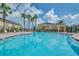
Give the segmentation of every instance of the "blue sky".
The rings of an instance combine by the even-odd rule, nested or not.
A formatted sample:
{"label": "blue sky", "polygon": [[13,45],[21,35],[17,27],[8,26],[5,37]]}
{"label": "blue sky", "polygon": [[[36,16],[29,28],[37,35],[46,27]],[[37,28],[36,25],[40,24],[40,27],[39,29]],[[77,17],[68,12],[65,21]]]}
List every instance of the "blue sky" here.
{"label": "blue sky", "polygon": [[[38,15],[37,24],[44,23],[56,23],[60,20],[63,20],[66,25],[68,25],[79,24],[79,4],[77,3],[31,3],[33,4],[29,3],[31,4],[28,3],[26,4],[20,4],[20,8],[19,6],[20,11],[13,11],[13,12],[12,16],[11,13],[7,18],[12,21],[19,23],[23,25],[23,19],[21,17],[21,11],[22,13],[24,9],[25,10],[27,11],[24,13],[28,14],[28,13],[32,15],[32,17],[35,13],[36,14]],[[9,4],[9,6],[14,10],[17,8],[15,7],[19,4]],[[27,18],[26,20],[26,28],[27,26]],[[30,22],[30,26],[31,28],[31,24]]]}
{"label": "blue sky", "polygon": [[79,5],[79,4],[75,3],[36,3],[31,5],[37,6],[36,7],[36,8],[41,9],[46,13],[47,12],[53,8],[54,8],[55,12],[55,14],[58,14],[56,15],[61,16],[69,14],[75,14],[79,13],[79,7],[78,9]]}
{"label": "blue sky", "polygon": [[[58,20],[57,18],[58,18],[62,20],[62,18],[65,24],[67,24],[67,25],[79,24],[79,20],[78,19],[79,19],[79,4],[78,3],[35,3],[35,4],[31,4],[31,6],[35,6],[37,9],[41,9],[43,11],[43,14],[40,16],[42,18],[42,20],[47,21],[48,22],[47,20],[49,20],[49,22],[53,22],[54,23],[54,22],[57,22],[56,20]],[[46,13],[48,14],[44,20],[44,17]],[[49,14],[51,19],[49,19],[47,18]],[[56,20],[53,19],[56,19]],[[55,16],[56,16],[56,17]],[[53,21],[54,21],[54,22]]]}

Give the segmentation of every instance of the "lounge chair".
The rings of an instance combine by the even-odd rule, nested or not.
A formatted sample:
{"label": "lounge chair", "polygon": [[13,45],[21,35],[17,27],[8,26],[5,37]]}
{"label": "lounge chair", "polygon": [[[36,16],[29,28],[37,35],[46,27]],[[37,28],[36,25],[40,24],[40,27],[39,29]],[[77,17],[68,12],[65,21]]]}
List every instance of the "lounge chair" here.
{"label": "lounge chair", "polygon": [[13,31],[16,32],[16,30]]}
{"label": "lounge chair", "polygon": [[7,33],[7,30],[4,30],[4,33]]}

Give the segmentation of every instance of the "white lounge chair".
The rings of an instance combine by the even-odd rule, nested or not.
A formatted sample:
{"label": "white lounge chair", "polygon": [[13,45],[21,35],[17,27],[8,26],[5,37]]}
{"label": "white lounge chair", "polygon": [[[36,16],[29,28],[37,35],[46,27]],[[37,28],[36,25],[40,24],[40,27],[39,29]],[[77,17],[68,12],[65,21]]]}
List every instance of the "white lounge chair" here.
{"label": "white lounge chair", "polygon": [[4,30],[4,33],[7,33],[7,30]]}
{"label": "white lounge chair", "polygon": [[16,30],[13,31],[16,32]]}

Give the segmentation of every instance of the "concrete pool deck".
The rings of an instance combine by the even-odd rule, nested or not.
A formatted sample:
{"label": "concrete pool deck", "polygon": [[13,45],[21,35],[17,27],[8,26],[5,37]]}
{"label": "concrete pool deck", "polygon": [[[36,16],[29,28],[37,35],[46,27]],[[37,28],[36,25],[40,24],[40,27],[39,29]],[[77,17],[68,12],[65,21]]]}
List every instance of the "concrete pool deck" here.
{"label": "concrete pool deck", "polygon": [[78,41],[79,41],[79,33],[74,33],[64,32],[60,32],[61,34],[66,35],[71,35],[72,37],[73,38]]}
{"label": "concrete pool deck", "polygon": [[8,33],[0,33],[0,40],[5,38],[8,37],[19,35],[24,34],[31,34],[33,32],[10,32]]}
{"label": "concrete pool deck", "polygon": [[76,40],[79,41],[79,33],[77,33],[71,36]]}
{"label": "concrete pool deck", "polygon": [[61,32],[61,33],[69,35],[72,35],[72,39],[73,38],[78,41],[79,41],[79,33],[73,33],[65,32]]}
{"label": "concrete pool deck", "polygon": [[64,32],[59,32],[60,34],[69,35],[74,35],[76,33]]}

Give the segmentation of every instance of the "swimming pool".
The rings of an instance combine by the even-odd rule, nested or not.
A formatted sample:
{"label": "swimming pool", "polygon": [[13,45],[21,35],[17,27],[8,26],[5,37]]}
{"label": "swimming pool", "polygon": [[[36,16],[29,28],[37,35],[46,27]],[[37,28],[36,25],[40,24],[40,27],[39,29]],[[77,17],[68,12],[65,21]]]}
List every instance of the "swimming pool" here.
{"label": "swimming pool", "polygon": [[68,42],[68,40],[67,40],[70,35],[65,35],[55,32],[33,32],[32,34],[28,35],[21,35],[8,38],[6,38],[0,41],[0,55],[3,56],[1,55],[6,56],[77,56],[78,55],[72,48]]}

